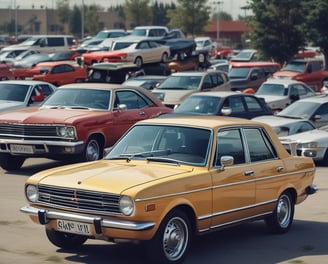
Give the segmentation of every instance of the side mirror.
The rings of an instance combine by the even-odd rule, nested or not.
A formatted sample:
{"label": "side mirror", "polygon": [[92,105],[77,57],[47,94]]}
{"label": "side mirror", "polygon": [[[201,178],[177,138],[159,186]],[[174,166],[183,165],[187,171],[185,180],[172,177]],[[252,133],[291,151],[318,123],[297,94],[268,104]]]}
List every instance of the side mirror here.
{"label": "side mirror", "polygon": [[227,156],[222,156],[220,159],[220,163],[221,167],[220,170],[225,170],[223,169],[227,166],[232,166],[234,164],[234,160],[233,156],[231,156],[225,155]]}
{"label": "side mirror", "polygon": [[233,110],[229,107],[224,107],[221,109],[221,113],[223,116],[227,116],[231,115],[232,111]]}

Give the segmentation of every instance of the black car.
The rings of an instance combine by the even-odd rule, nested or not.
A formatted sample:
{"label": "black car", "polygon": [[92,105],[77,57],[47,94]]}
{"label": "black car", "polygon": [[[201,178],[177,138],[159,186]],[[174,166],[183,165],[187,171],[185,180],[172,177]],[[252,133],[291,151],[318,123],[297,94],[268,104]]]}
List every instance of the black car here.
{"label": "black car", "polygon": [[175,114],[203,115],[211,115],[226,116],[243,118],[247,119],[251,119],[258,116],[263,115],[273,115],[272,109],[265,103],[264,99],[255,96],[251,94],[246,94],[238,92],[228,92],[214,91],[212,92],[203,92],[195,93],[186,98],[173,112]]}

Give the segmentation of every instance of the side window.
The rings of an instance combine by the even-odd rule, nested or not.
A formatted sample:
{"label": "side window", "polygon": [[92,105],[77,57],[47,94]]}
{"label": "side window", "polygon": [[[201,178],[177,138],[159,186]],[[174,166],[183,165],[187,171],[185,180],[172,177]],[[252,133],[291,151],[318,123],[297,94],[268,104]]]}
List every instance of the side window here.
{"label": "side window", "polygon": [[260,104],[257,100],[256,98],[249,96],[245,96],[244,99],[246,103],[248,111],[252,112],[253,111],[261,111],[262,109],[261,105]]}
{"label": "side window", "polygon": [[242,137],[239,129],[230,129],[228,130],[222,130],[218,132],[217,137],[217,142],[215,160],[215,166],[220,166],[220,160],[222,156],[232,156],[234,159],[234,164],[240,164],[245,163],[245,154],[242,142]]}
{"label": "side window", "polygon": [[321,63],[319,62],[313,61],[315,62],[312,62],[308,65],[311,67],[311,71],[314,72],[320,71],[321,69]]}
{"label": "side window", "polygon": [[230,97],[229,100],[229,104],[232,111],[232,113],[237,113],[244,112],[246,110],[242,101],[242,98],[239,96],[233,96],[235,97]]}
{"label": "side window", "polygon": [[269,160],[276,158],[277,156],[276,152],[271,143],[268,139],[266,134],[259,128],[248,128],[244,130],[248,147],[249,151],[250,157],[251,162],[253,162]]}
{"label": "side window", "polygon": [[116,106],[119,104],[124,104],[126,105],[128,110],[137,109],[143,108],[149,104],[142,96],[137,93],[133,91],[118,91],[120,92],[116,92],[116,96],[115,105]]}
{"label": "side window", "polygon": [[47,42],[47,46],[51,47],[58,46],[65,46],[64,39],[64,37],[48,37],[47,40],[48,44]]}
{"label": "side window", "polygon": [[46,97],[50,95],[52,93],[52,89],[47,85],[42,85],[44,84],[40,85],[39,86],[43,92]]}
{"label": "side window", "polygon": [[213,87],[212,80],[210,75],[206,75],[203,82],[202,89],[208,89]]}

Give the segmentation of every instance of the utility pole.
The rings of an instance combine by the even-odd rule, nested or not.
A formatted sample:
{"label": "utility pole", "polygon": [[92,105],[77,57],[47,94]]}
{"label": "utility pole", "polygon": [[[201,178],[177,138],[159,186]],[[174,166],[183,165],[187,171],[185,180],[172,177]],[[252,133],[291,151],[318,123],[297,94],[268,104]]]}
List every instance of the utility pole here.
{"label": "utility pole", "polygon": [[223,4],[223,1],[218,1],[214,3],[218,4],[217,5],[217,21],[216,25],[217,37],[217,41],[219,41],[220,35],[220,25],[219,18],[220,20],[219,16],[220,10],[220,5]]}

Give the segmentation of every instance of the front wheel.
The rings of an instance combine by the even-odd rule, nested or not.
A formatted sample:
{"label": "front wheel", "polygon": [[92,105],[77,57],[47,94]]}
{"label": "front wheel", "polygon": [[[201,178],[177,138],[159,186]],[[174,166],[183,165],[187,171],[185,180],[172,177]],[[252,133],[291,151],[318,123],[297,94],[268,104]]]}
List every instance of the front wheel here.
{"label": "front wheel", "polygon": [[88,238],[84,236],[80,235],[59,232],[53,229],[47,229],[46,227],[46,234],[49,241],[54,245],[60,248],[65,249],[76,249],[82,246]]}
{"label": "front wheel", "polygon": [[172,210],[164,219],[160,225],[159,229],[155,235],[152,240],[147,243],[147,255],[151,262],[152,263],[173,264],[181,263],[184,259],[189,246],[191,242],[191,231],[190,222],[187,216],[183,211],[177,210]]}
{"label": "front wheel", "polygon": [[82,161],[93,161],[101,159],[103,151],[101,145],[96,138],[91,138],[87,143],[86,147],[85,148],[82,159],[84,160]]}
{"label": "front wheel", "polygon": [[0,165],[3,169],[8,171],[17,170],[21,168],[25,160],[25,157],[19,156],[14,156],[10,154],[6,153],[1,153],[0,156]]}
{"label": "front wheel", "polygon": [[168,62],[169,58],[168,59],[168,54],[167,53],[163,53],[162,56],[161,61],[164,63]]}
{"label": "front wheel", "polygon": [[271,233],[278,233],[276,234],[286,233],[290,228],[292,224],[294,215],[294,211],[295,203],[291,193],[286,191],[287,192],[282,193],[278,200],[276,208],[272,214],[273,215],[271,215],[265,219],[266,224],[268,228]]}
{"label": "front wheel", "polygon": [[136,58],[134,63],[135,63],[138,69],[140,69],[142,67],[143,63],[143,61],[141,57],[138,57]]}

